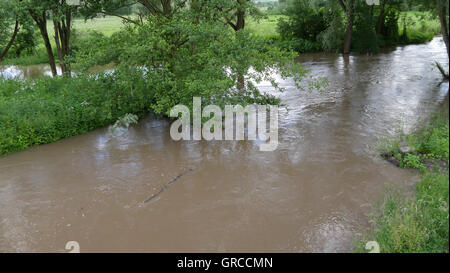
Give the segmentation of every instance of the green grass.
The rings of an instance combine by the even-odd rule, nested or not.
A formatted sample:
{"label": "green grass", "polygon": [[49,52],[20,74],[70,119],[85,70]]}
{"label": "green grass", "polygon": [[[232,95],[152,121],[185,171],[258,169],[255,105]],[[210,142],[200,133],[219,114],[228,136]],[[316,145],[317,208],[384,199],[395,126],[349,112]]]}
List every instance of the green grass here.
{"label": "green grass", "polygon": [[[373,214],[372,219],[373,226],[371,231],[356,243],[355,252],[366,252],[365,243],[369,241],[375,241],[379,244],[381,252],[393,253],[444,252],[449,252],[449,173],[448,169],[449,153],[449,126],[448,113],[434,118],[430,125],[423,129],[406,137],[413,151],[403,154],[398,153],[399,142],[395,142],[388,153],[396,156],[400,161],[400,166],[407,168],[416,168],[421,170],[424,174],[422,179],[416,186],[415,196],[411,198],[395,190],[389,191],[386,195],[380,209]],[[433,162],[434,166],[428,163]]]}

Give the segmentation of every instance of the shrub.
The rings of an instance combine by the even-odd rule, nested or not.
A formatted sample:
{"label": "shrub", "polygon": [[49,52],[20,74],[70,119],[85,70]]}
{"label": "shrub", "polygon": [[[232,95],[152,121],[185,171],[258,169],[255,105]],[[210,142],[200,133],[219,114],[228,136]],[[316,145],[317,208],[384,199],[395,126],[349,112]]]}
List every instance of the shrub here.
{"label": "shrub", "polygon": [[126,75],[115,73],[109,75],[101,74],[95,77],[91,76],[81,76],[77,78],[44,78],[33,81],[0,81],[0,156],[22,150],[30,146],[53,142],[60,139],[88,132],[96,128],[108,125],[128,113],[142,116],[149,111],[153,95],[152,88],[153,82],[136,71],[135,77],[130,79],[130,74]]}

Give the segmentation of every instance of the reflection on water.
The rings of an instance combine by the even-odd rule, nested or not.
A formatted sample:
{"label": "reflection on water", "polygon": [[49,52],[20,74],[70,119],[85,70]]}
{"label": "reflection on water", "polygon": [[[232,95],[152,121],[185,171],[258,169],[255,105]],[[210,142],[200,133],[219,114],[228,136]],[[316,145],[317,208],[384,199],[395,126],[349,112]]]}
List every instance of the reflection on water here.
{"label": "reflection on water", "polygon": [[[14,66],[10,65],[6,66],[0,66],[0,78],[9,79],[34,79],[46,76],[51,77],[52,75],[50,67],[48,64],[38,64],[40,65],[18,66]],[[61,70],[59,66],[57,66],[57,71],[58,75],[61,75]]]}
{"label": "reflection on water", "polygon": [[[408,131],[436,108],[448,106],[448,83],[439,84],[441,74],[432,68],[433,60],[448,61],[442,39],[434,39],[430,44],[401,47],[373,56],[351,56],[347,58],[331,54],[303,54],[298,60],[312,70],[312,75],[329,77],[330,86],[324,94],[301,92],[290,79],[281,82],[286,91],[280,95],[287,108],[280,113],[279,148],[274,152],[260,152],[257,144],[250,141],[172,141],[169,135],[169,123],[164,120],[145,119],[118,138],[109,136],[106,128],[51,144],[37,147],[0,159],[0,251],[63,251],[67,241],[79,241],[82,251],[192,251],[196,252],[217,251],[237,252],[258,251],[294,252],[349,251],[356,233],[368,225],[366,215],[379,198],[386,184],[392,183],[410,190],[417,177],[415,172],[396,168],[379,158],[372,148],[377,138],[394,135],[401,124]],[[147,203],[142,203],[171,180],[192,167],[193,172],[184,175],[161,195]],[[259,87],[267,92],[272,90],[268,83],[262,83]]]}

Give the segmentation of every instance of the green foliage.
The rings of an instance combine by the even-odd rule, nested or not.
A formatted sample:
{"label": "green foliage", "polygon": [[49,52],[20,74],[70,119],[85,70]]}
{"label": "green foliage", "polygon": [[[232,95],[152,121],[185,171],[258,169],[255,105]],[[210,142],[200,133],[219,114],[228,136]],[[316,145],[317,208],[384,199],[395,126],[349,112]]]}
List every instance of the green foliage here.
{"label": "green foliage", "polygon": [[[410,146],[414,148],[412,152],[403,155],[397,152],[400,145],[398,141],[392,144],[390,154],[400,160],[400,166],[419,169],[425,173],[423,179],[417,184],[415,198],[411,199],[404,196],[397,191],[391,191],[385,197],[380,210],[373,215],[373,230],[356,244],[356,251],[365,252],[364,246],[367,241],[378,241],[382,252],[449,252],[449,175],[448,171],[449,149],[449,125],[448,112],[442,115],[437,115],[427,127],[407,137]],[[440,169],[440,173],[435,171],[427,173],[424,162],[430,159],[439,160],[447,163],[447,169]]]}
{"label": "green foliage", "polygon": [[278,39],[280,35],[277,30],[277,25],[279,20],[286,17],[282,15],[269,15],[261,18],[257,18],[249,17],[246,22],[246,28],[253,34],[261,38],[266,39]]}
{"label": "green foliage", "polygon": [[89,31],[74,31],[72,41],[72,54],[68,58],[69,62],[74,63],[72,68],[86,70],[91,67],[97,65],[105,65],[109,63],[119,63],[118,55],[119,51],[115,49],[116,44],[120,42],[121,37],[120,33],[115,33],[110,37],[105,36],[102,32],[87,30]]}
{"label": "green foliage", "polygon": [[375,24],[375,20],[370,11],[367,7],[366,3],[356,2],[358,3],[355,8],[355,12],[356,14],[354,24],[354,31],[352,37],[352,44],[353,50],[359,53],[376,52],[379,50],[379,44],[377,36],[374,28]]}
{"label": "green foliage", "polygon": [[319,34],[318,39],[322,46],[323,50],[330,52],[338,52],[342,50],[344,42],[344,38],[345,28],[342,18],[342,12],[335,2],[332,2],[329,8],[325,9],[324,15],[326,20],[329,24],[326,29]]}
{"label": "green foliage", "polygon": [[[407,153],[404,157],[400,163],[400,167],[411,168],[415,168],[425,172],[426,168],[421,162],[421,158],[420,156],[415,154]],[[400,158],[401,157],[397,154],[396,158]]]}
{"label": "green foliage", "polygon": [[109,127],[109,133],[112,134],[117,131],[124,128],[128,128],[131,124],[137,124],[139,118],[138,116],[133,114],[128,113],[122,117],[119,118],[113,125]]}
{"label": "green foliage", "polygon": [[35,53],[37,45],[37,37],[36,30],[34,26],[29,24],[22,24],[19,33],[18,33],[13,45],[9,52],[9,57],[16,58],[22,56],[29,56]]}
{"label": "green foliage", "polygon": [[[422,172],[426,171],[426,167],[424,163],[431,160],[443,161],[448,163],[449,159],[449,129],[448,118],[445,117],[449,114],[440,114],[432,117],[432,122],[424,128],[410,135],[402,135],[400,142],[397,140],[389,144],[385,148],[387,157],[393,156],[399,160],[399,166],[406,168],[413,168],[421,170]],[[404,154],[399,153],[400,143],[407,143],[412,151]]]}
{"label": "green foliage", "polygon": [[10,40],[14,29],[15,23],[15,15],[11,10],[11,3],[8,1],[0,1],[0,54],[4,52],[3,51],[6,46]]}
{"label": "green foliage", "polygon": [[435,116],[432,124],[430,125],[418,135],[415,145],[419,153],[423,154],[427,158],[433,158],[441,160],[449,160],[449,125],[448,120],[441,116]]}
{"label": "green foliage", "polygon": [[288,19],[281,18],[278,24],[280,35],[281,33],[282,38],[299,38],[312,41],[315,41],[317,36],[326,28],[326,23],[323,16],[324,8],[315,6],[313,1],[306,0],[294,0],[290,6],[286,9],[285,14]]}
{"label": "green foliage", "polygon": [[428,42],[432,40],[434,36],[434,34],[430,32],[431,33],[424,33],[419,31],[413,30],[409,30],[407,33],[407,39],[406,43],[411,44],[418,44]]}
{"label": "green foliage", "polygon": [[[167,115],[173,106],[180,104],[192,106],[192,97],[202,97],[205,104],[213,103],[222,106],[226,104],[278,104],[279,100],[273,95],[260,92],[254,84],[263,81],[270,81],[276,89],[281,91],[276,81],[277,72],[283,78],[292,77],[298,85],[307,71],[294,61],[296,53],[268,45],[265,41],[244,29],[236,32],[217,18],[217,10],[201,6],[200,10],[182,9],[168,16],[156,15],[149,15],[138,24],[125,24],[124,28],[108,37],[97,32],[74,32],[72,39],[72,53],[69,59],[79,71],[76,78],[58,78],[19,82],[5,81],[0,83],[1,96],[0,107],[0,143],[3,154],[21,150],[33,145],[52,142],[62,138],[80,134],[114,122],[128,113],[140,116],[148,112]],[[112,62],[115,66],[113,71],[101,75],[89,76],[90,69],[95,66]]]}
{"label": "green foliage", "polygon": [[25,66],[30,65],[43,64],[48,62],[48,56],[46,50],[42,47],[38,47],[34,52],[32,55],[29,55],[21,54],[21,56],[12,58],[7,58],[3,60],[0,64],[3,65],[14,65]]}
{"label": "green foliage", "polygon": [[[240,103],[245,104],[257,102],[261,103],[278,102],[272,95],[263,94],[254,86],[253,82],[270,81],[278,89],[273,72],[281,72],[282,77],[293,77],[299,83],[306,71],[293,61],[296,54],[292,52],[267,45],[264,41],[244,29],[237,32],[215,19],[214,10],[202,10],[198,11],[186,10],[181,10],[170,17],[148,16],[142,24],[136,25],[132,24],[108,38],[97,36],[88,46],[78,48],[75,58],[80,67],[86,70],[95,64],[113,62],[117,63],[117,71],[126,74],[130,67],[141,67],[151,77],[158,80],[158,84],[153,88],[155,99],[151,105],[151,110],[159,114],[168,114],[171,108],[177,104],[191,105],[193,96],[202,97],[206,103],[213,103],[219,105]],[[244,79],[244,84],[238,88],[240,78]]]}
{"label": "green foliage", "polygon": [[310,52],[317,52],[322,50],[322,46],[319,42],[315,42],[308,40],[300,38],[293,38],[291,39],[280,40],[275,44],[278,46],[283,49],[290,50],[301,53]]}
{"label": "green foliage", "polygon": [[108,125],[128,113],[142,116],[150,110],[149,106],[153,97],[152,89],[154,81],[142,75],[142,73],[136,70],[125,75],[117,73],[94,76],[80,76],[76,78],[44,78],[32,81],[0,81],[0,156],[25,149],[30,146],[53,142],[60,139],[88,132],[96,128]]}
{"label": "green foliage", "polygon": [[284,11],[285,17],[281,17],[278,24],[278,30],[284,42],[280,44],[282,47],[294,49],[298,52],[302,52],[317,51],[321,50],[321,46],[317,39],[319,34],[325,30],[327,26],[324,15],[324,11],[325,9],[317,4],[318,1],[300,0],[292,0]]}

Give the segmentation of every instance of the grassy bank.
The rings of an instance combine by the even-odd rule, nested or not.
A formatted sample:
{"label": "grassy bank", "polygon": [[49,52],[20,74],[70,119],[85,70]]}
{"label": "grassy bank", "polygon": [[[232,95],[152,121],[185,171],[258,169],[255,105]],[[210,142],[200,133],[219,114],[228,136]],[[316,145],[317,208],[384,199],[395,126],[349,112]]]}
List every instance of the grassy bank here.
{"label": "grassy bank", "polygon": [[[123,20],[117,17],[113,16],[107,16],[103,18],[97,18],[89,20],[79,19],[75,19],[73,22],[73,29],[78,36],[82,35],[86,35],[86,32],[91,31],[95,31],[103,34],[109,37],[114,33],[120,30],[123,26]],[[38,45],[36,49],[34,54],[30,55],[26,55],[18,57],[10,57],[3,60],[0,65],[23,65],[21,66],[40,64],[48,63],[48,58],[46,50],[42,39],[40,35],[36,34],[38,38]],[[47,23],[47,28],[54,51],[54,55],[56,56],[56,46],[53,37],[54,33],[53,24],[50,20]]]}
{"label": "grassy bank", "polygon": [[[376,241],[380,246],[380,251],[389,253],[432,252],[449,252],[449,173],[448,169],[449,157],[449,130],[448,113],[438,116],[424,129],[410,135],[404,136],[401,141],[395,141],[384,155],[399,167],[420,169],[423,174],[421,181],[416,186],[416,191],[414,197],[408,197],[394,189],[386,194],[380,209],[372,215],[373,224],[371,232],[356,244],[356,252],[366,252],[365,243],[369,241]],[[402,148],[400,143],[407,144],[408,148]]]}
{"label": "grassy bank", "polygon": [[121,79],[119,75],[105,75],[97,77],[82,76],[75,78],[46,78],[30,81],[0,81],[0,156],[23,150],[31,146],[54,142],[61,139],[85,133],[97,128],[108,125],[128,113],[135,114],[141,116],[149,112],[149,106],[152,99],[151,84],[141,79],[136,79],[132,92],[129,91],[130,86],[122,86],[122,82],[129,82],[128,79]]}

